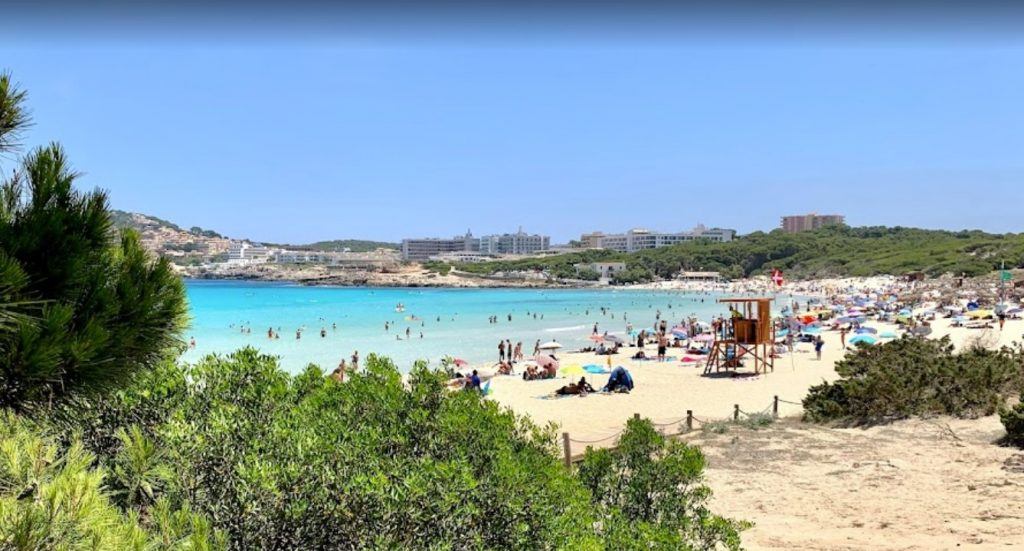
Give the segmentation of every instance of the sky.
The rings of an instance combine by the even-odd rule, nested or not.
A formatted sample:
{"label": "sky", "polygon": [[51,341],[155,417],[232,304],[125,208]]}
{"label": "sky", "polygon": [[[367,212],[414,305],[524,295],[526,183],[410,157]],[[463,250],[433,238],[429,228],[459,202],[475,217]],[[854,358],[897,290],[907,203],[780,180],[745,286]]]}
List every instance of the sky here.
{"label": "sky", "polygon": [[[700,223],[747,232],[777,228],[781,215],[810,212],[846,214],[848,224],[1020,232],[1024,223],[1024,40],[1002,28],[1000,14],[921,21],[911,6],[892,20],[876,14],[839,25],[826,14],[737,12],[697,14],[649,9],[606,13],[499,11],[459,19],[454,4],[393,18],[383,11],[298,15],[269,8],[240,22],[227,3],[224,11],[119,12],[123,17],[68,12],[52,21],[26,10],[0,41],[0,66],[27,90],[34,123],[25,140],[32,147],[58,140],[80,172],[79,187],[109,190],[112,206],[259,241],[299,243],[338,238],[378,239],[514,232],[520,227],[565,242],[589,231],[619,232],[634,227],[680,232]],[[13,169],[12,159],[0,159],[4,172]]]}

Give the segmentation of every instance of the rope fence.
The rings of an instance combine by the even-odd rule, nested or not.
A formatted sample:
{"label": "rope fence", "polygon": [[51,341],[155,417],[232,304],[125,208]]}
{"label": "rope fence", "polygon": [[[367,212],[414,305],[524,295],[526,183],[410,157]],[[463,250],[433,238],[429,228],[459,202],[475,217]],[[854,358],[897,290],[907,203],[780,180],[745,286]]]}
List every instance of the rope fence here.
{"label": "rope fence", "polygon": [[[706,426],[718,423],[739,422],[741,414],[747,419],[757,418],[770,415],[772,419],[777,419],[779,415],[779,403],[802,406],[801,402],[787,400],[774,396],[772,402],[760,410],[752,413],[742,410],[738,404],[734,404],[732,419],[727,418],[711,421],[694,416],[692,410],[687,410],[686,415],[675,420],[659,423],[651,422],[663,436],[676,436],[688,433],[694,430],[695,425]],[[587,449],[591,449],[593,444],[596,444],[617,438],[623,434],[624,428],[611,435],[595,439],[584,440],[571,438],[569,432],[563,432],[564,461],[566,468],[571,468],[574,459],[572,453],[572,444],[585,445]],[[663,428],[674,426],[681,428],[678,432],[667,433]],[[641,414],[635,413],[634,418],[639,419]],[[613,445],[609,448],[614,449],[617,445]]]}

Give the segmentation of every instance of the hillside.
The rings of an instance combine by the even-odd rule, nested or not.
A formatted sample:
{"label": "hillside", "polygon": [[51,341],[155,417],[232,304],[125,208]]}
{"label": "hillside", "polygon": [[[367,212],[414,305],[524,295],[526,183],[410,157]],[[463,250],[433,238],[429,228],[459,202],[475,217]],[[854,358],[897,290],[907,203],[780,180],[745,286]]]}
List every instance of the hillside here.
{"label": "hillside", "polygon": [[170,259],[177,264],[193,264],[209,261],[225,260],[230,242],[227,238],[214,231],[196,227],[186,230],[171,222],[154,216],[117,210],[112,210],[111,215],[114,225],[119,228],[130,228],[140,233],[140,241],[147,250]]}
{"label": "hillside", "polygon": [[368,252],[380,249],[386,249],[397,250],[401,247],[396,243],[367,240],[347,239],[332,240],[320,241],[303,245],[279,245],[282,247],[296,249],[327,251],[339,251],[348,249],[352,252]]}
{"label": "hillside", "polygon": [[829,227],[817,231],[790,234],[777,230],[768,233],[756,232],[725,243],[695,241],[674,246],[631,253],[591,250],[545,258],[460,265],[459,269],[467,272],[488,274],[500,271],[542,269],[558,277],[573,277],[575,263],[602,261],[623,261],[629,269],[620,276],[620,282],[646,281],[655,277],[670,278],[680,271],[718,271],[730,279],[766,273],[775,268],[781,269],[790,277],[863,276],[921,271],[933,276],[948,273],[980,275],[997,269],[1004,260],[1008,269],[1024,266],[1024,234],[992,234],[979,231],[956,232],[898,227]]}

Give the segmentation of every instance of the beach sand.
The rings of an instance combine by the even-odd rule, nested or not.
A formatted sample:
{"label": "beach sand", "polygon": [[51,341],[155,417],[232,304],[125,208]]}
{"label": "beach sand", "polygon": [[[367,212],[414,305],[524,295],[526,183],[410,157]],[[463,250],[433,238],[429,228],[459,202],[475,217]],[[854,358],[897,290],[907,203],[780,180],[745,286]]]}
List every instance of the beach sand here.
{"label": "beach sand", "polygon": [[[795,353],[776,359],[774,371],[754,377],[702,376],[703,365],[628,360],[636,348],[626,348],[612,361],[629,369],[636,385],[632,393],[549,398],[550,394],[571,379],[527,381],[511,376],[496,377],[491,384],[494,400],[542,424],[554,423],[571,436],[573,456],[583,453],[585,446],[608,447],[634,413],[651,419],[666,432],[677,433],[688,409],[699,422],[731,418],[735,403],[745,412],[769,411],[774,396],[780,396],[780,422],[758,431],[733,427],[725,434],[715,435],[697,430],[683,437],[703,447],[709,458],[708,480],[715,493],[714,511],[757,523],[743,538],[749,549],[894,549],[1011,548],[1024,544],[1024,501],[1018,499],[1024,486],[1024,453],[993,443],[1004,434],[996,416],[975,420],[913,420],[865,429],[834,428],[799,422],[800,402],[810,386],[838,378],[833,365],[843,356],[838,332],[821,331],[826,344],[819,362],[810,344],[798,344]],[[991,347],[1023,340],[1024,321],[1008,320],[1003,331],[950,327],[949,319],[933,321],[933,339],[947,334],[958,349],[976,342]],[[592,354],[559,353],[562,364],[605,364],[605,357]],[[585,375],[597,389],[604,385],[608,375]],[[868,323],[882,332],[895,326],[881,323]],[[670,348],[669,355],[685,355]]]}
{"label": "beach sand", "polygon": [[[771,406],[774,396],[780,397],[779,416],[799,415],[802,411],[801,401],[811,386],[838,378],[833,365],[844,355],[838,332],[826,330],[820,332],[825,342],[821,361],[816,359],[812,345],[807,343],[796,344],[794,353],[775,358],[775,371],[751,377],[752,368],[740,368],[739,373],[746,376],[732,377],[726,372],[703,377],[704,362],[689,364],[630,360],[637,348],[623,348],[621,353],[613,357],[613,365],[625,366],[633,376],[635,388],[630,394],[590,394],[585,397],[571,396],[554,398],[550,396],[555,390],[575,379],[563,377],[547,380],[525,381],[516,376],[497,376],[491,386],[493,399],[521,414],[526,414],[540,424],[555,423],[574,440],[591,441],[617,434],[631,415],[638,414],[660,424],[685,419],[687,409],[697,418],[707,420],[731,418],[735,403],[745,412],[760,412]],[[1023,340],[1024,320],[1008,320],[1003,331],[970,329],[950,326],[949,320],[940,319],[933,322],[933,339],[947,334],[958,348],[979,340],[988,347]],[[588,353],[558,353],[562,365],[606,364],[606,357]],[[584,374],[596,389],[606,384],[608,376]],[[868,323],[882,332],[895,329],[894,324]],[[668,355],[680,358],[686,355],[682,350],[669,348]],[[650,344],[644,351],[652,356],[657,348]],[[476,366],[483,370],[491,366]]]}

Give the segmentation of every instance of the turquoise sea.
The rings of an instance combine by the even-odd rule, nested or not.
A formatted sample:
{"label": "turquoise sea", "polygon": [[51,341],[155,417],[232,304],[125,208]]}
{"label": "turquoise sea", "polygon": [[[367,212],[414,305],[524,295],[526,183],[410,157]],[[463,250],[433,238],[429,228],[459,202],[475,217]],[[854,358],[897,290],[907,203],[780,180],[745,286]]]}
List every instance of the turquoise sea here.
{"label": "turquoise sea", "polygon": [[[725,305],[715,303],[716,294],[657,291],[599,289],[478,289],[313,287],[278,283],[198,280],[187,282],[192,320],[185,339],[195,338],[196,346],[184,354],[185,361],[193,361],[210,352],[226,353],[249,344],[281,358],[282,366],[293,373],[313,362],[328,370],[358,349],[362,359],[372,352],[390,356],[404,372],[419,358],[436,363],[444,354],[460,357],[474,363],[496,360],[498,339],[523,342],[524,353],[529,357],[535,342],[555,340],[570,350],[588,345],[595,322],[601,331],[625,335],[627,319],[636,330],[653,327],[658,310],[673,325],[690,314],[706,319],[726,311]],[[268,339],[268,328],[281,335],[279,339]],[[401,302],[406,310],[399,314],[394,308]],[[497,316],[497,323],[489,323],[489,316]],[[302,329],[301,338],[296,339],[296,331]]]}

